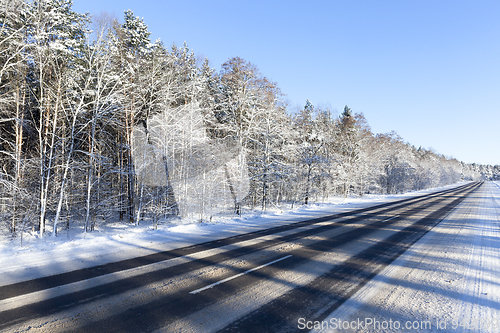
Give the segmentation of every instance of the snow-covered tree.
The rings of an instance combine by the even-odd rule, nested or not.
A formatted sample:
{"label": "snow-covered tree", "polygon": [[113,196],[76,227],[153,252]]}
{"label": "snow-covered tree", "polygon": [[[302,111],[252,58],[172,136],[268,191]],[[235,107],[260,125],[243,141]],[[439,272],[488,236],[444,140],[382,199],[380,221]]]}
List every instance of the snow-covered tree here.
{"label": "snow-covered tree", "polygon": [[130,222],[134,222],[135,216],[135,188],[136,186],[134,165],[132,155],[132,144],[133,130],[137,120],[143,118],[143,110],[148,108],[144,104],[149,82],[143,74],[147,69],[147,59],[151,52],[152,46],[149,38],[150,34],[146,25],[143,20],[135,16],[131,10],[127,10],[124,14],[124,23],[116,28],[118,39],[117,43],[119,58],[115,60],[115,69],[117,74],[121,75],[122,97],[120,102],[123,107],[123,122],[122,124],[124,140],[120,157],[120,164],[124,170],[125,180],[121,176],[122,192],[126,188],[126,201],[122,196],[122,205],[125,209],[121,211],[126,213]]}
{"label": "snow-covered tree", "polygon": [[[242,162],[246,155],[250,165],[262,156],[256,152],[259,145],[259,138],[266,125],[266,116],[270,110],[274,109],[279,100],[280,92],[276,85],[260,74],[259,70],[252,64],[238,57],[230,59],[222,65],[222,69],[220,73],[220,85],[215,97],[217,103],[215,115],[221,125],[220,136],[237,142],[242,149],[239,174],[243,175],[245,171]],[[252,181],[259,176],[258,170],[252,168],[250,175]],[[239,213],[241,203],[235,196],[235,211]],[[256,186],[252,185],[250,189],[254,190]]]}
{"label": "snow-covered tree", "polygon": [[[87,16],[72,11],[72,0],[42,0],[31,3],[29,8],[30,22],[27,39],[29,56],[33,75],[33,97],[36,101],[36,108],[37,112],[32,120],[38,136],[40,212],[39,227],[41,237],[44,233],[46,215],[48,207],[51,203],[51,186],[55,186],[54,180],[56,176],[63,179],[58,191],[62,196],[74,145],[67,142],[68,129],[74,133],[78,111],[74,107],[73,93],[75,88],[74,76],[77,72],[80,65],[80,55],[85,41]],[[56,168],[56,163],[63,164],[64,168]],[[73,142],[74,138],[70,135],[69,140]],[[70,152],[63,151],[67,148]]]}
{"label": "snow-covered tree", "polygon": [[294,119],[297,136],[295,140],[297,152],[296,158],[298,165],[299,178],[302,185],[300,190],[299,199],[303,199],[305,204],[309,203],[310,197],[316,188],[314,185],[318,183],[322,177],[323,167],[327,161],[323,153],[325,134],[318,125],[314,118],[314,107],[308,99],[304,107]]}
{"label": "snow-covered tree", "polygon": [[22,220],[29,209],[27,204],[31,201],[28,193],[23,186],[23,146],[25,135],[26,100],[28,92],[28,88],[25,79],[28,68],[26,62],[26,57],[27,7],[23,1],[0,1],[0,171],[0,195],[3,199],[2,207],[9,207],[8,211],[11,215],[10,229],[12,233],[16,232],[18,220]]}
{"label": "snow-covered tree", "polygon": [[360,144],[359,129],[356,125],[356,120],[350,108],[346,104],[337,124],[338,129],[337,144],[337,153],[339,158],[338,171],[338,177],[341,184],[343,196],[346,197],[355,186],[356,174],[359,170],[358,170],[360,158]]}
{"label": "snow-covered tree", "polygon": [[195,52],[186,45],[166,48],[160,40],[151,43],[147,25],[130,10],[125,12],[122,25],[105,15],[94,18],[94,32],[89,32],[90,16],[73,12],[71,0],[0,0],[0,222],[14,234],[28,226],[42,237],[50,220],[54,237],[64,222],[68,229],[71,222],[91,232],[99,221],[116,216],[138,225],[142,218],[152,218],[155,225],[164,217],[179,215],[200,221],[209,220],[220,211],[230,209],[237,213],[246,205],[263,209],[286,202],[309,202],[333,195],[362,195],[366,193],[395,193],[445,185],[462,180],[499,179],[500,167],[463,163],[426,148],[415,148],[394,133],[374,135],[363,115],[355,113],[348,107],[337,117],[309,102],[296,114],[290,113],[277,84],[268,80],[253,64],[238,57],[229,59],[218,72],[211,68],[207,59],[201,64]]}

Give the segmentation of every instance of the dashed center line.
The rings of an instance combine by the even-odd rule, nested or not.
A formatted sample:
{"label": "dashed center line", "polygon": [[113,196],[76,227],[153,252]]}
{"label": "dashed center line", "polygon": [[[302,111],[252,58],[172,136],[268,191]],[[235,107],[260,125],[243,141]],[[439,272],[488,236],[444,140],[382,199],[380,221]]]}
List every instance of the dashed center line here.
{"label": "dashed center line", "polygon": [[398,215],[396,215],[392,217],[382,221],[383,222],[387,222],[400,216]]}
{"label": "dashed center line", "polygon": [[214,287],[220,284],[224,283],[241,276],[257,270],[273,264],[286,259],[290,257],[292,257],[292,255],[288,255],[286,256],[278,259],[262,265],[251,269],[233,276],[211,284],[199,289],[190,292],[190,294],[196,294],[200,292]]}

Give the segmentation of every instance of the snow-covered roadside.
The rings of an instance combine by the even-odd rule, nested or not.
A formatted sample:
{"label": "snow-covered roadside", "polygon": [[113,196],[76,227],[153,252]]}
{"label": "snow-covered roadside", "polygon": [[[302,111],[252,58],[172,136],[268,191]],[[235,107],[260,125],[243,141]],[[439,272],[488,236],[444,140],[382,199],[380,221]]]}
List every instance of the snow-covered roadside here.
{"label": "snow-covered roadside", "polygon": [[490,182],[461,203],[449,216],[329,316],[316,325],[324,327],[315,331],[332,332],[496,332],[500,330],[500,184]]}
{"label": "snow-covered roadside", "polygon": [[22,246],[19,238],[14,239],[6,238],[0,239],[0,286],[20,281],[125,259],[181,247],[221,238],[272,227],[314,217],[350,210],[418,195],[460,185],[456,184],[447,187],[398,195],[369,195],[359,198],[333,199],[326,203],[303,206],[287,211],[272,210],[263,213],[249,212],[240,217],[230,216],[222,216],[212,223],[189,223],[189,221],[179,221],[161,225],[154,231],[149,221],[143,221],[139,227],[117,223],[111,223],[101,226],[93,233],[82,233],[81,230],[73,229],[68,232],[61,232],[57,238],[51,237],[39,238],[35,235],[25,233]]}

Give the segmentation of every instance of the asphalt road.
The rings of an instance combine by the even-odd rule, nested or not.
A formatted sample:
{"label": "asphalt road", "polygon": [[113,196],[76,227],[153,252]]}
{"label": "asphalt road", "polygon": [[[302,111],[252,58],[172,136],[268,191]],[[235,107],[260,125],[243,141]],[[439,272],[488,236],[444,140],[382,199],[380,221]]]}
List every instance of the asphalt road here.
{"label": "asphalt road", "polygon": [[235,332],[298,332],[298,318],[322,320],[338,307],[438,223],[468,195],[480,187],[482,183],[471,183],[451,189],[347,212],[299,222],[169,251],[0,287],[0,331],[69,332],[208,332],[212,331]]}

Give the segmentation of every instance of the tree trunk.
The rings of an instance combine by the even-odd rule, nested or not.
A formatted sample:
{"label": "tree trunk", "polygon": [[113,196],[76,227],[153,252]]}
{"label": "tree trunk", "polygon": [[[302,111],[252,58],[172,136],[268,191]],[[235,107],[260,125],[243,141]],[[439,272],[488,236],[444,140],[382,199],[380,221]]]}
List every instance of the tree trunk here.
{"label": "tree trunk", "polygon": [[231,195],[233,199],[234,205],[234,210],[235,214],[240,215],[241,215],[240,205],[238,201],[237,200],[237,196],[232,183],[230,177],[229,171],[227,165],[224,165],[224,169],[226,178],[227,180]]}
{"label": "tree trunk", "polygon": [[21,172],[21,157],[23,141],[23,127],[24,113],[21,112],[21,105],[24,105],[24,98],[25,94],[23,92],[23,102],[20,104],[19,87],[18,85],[16,88],[16,109],[15,132],[15,169],[14,184],[13,209],[11,227],[11,232],[14,233],[16,232],[16,227],[18,211],[18,204],[19,198],[18,194],[22,175]]}
{"label": "tree trunk", "polygon": [[75,131],[76,123],[78,112],[73,115],[73,119],[71,127],[71,131],[70,138],[71,142],[68,154],[64,168],[64,173],[61,182],[60,192],[58,204],[54,221],[53,234],[54,237],[57,236],[57,225],[60,217],[64,196],[65,190],[65,186],[67,182],[67,178],[73,156],[75,139]]}
{"label": "tree trunk", "polygon": [[166,215],[177,216],[180,214],[179,208],[175,198],[175,196],[172,185],[170,181],[168,166],[166,159],[165,157],[164,159],[165,169],[167,182],[166,189],[167,206]]}
{"label": "tree trunk", "polygon": [[95,120],[95,113],[92,122],[91,132],[89,136],[89,160],[88,165],[87,182],[86,205],[85,228],[85,232],[88,232],[89,227],[89,223],[91,219],[91,199],[93,179],[93,171],[95,166],[94,159],[95,132],[95,126],[96,118]]}

